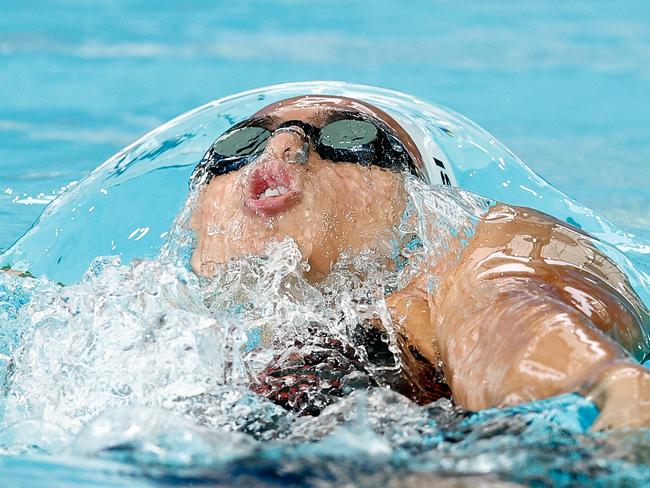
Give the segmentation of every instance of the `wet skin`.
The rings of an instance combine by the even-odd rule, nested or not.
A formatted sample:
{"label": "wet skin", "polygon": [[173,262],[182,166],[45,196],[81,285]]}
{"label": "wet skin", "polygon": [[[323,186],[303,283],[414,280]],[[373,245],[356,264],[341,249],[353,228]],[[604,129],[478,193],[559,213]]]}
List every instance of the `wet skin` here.
{"label": "wet skin", "polygon": [[[602,412],[595,427],[650,426],[650,373],[628,357],[629,353],[638,354],[649,349],[643,330],[648,312],[630,287],[625,275],[596,247],[594,239],[542,213],[526,208],[497,205],[481,220],[469,244],[462,251],[460,260],[442,256],[405,288],[387,297],[394,323],[408,349],[413,348],[432,365],[441,361],[456,404],[472,409],[510,405],[576,390],[594,399]],[[256,161],[238,171],[213,178],[200,193],[190,224],[197,233],[197,244],[190,263],[197,274],[210,276],[217,266],[238,255],[263,253],[269,242],[292,237],[309,267],[307,277],[315,281],[326,275],[341,253],[373,249],[389,263],[390,244],[408,199],[400,175],[384,169],[322,159],[299,128],[275,133]],[[282,101],[267,107],[255,115],[272,117],[278,125],[287,120],[301,120],[322,128],[332,113],[343,109],[371,115],[391,127],[417,162],[422,161],[413,142],[395,121],[377,108],[348,98],[308,96]],[[281,186],[288,191],[280,196],[263,197],[266,189]],[[434,275],[438,285],[431,292],[427,282]]]}
{"label": "wet skin", "polygon": [[[197,245],[190,262],[198,274],[211,275],[215,266],[235,256],[262,253],[270,242],[290,237],[294,239],[309,266],[308,277],[317,280],[328,273],[341,252],[374,249],[384,256],[389,256],[394,235],[394,223],[399,221],[406,204],[406,194],[401,181],[394,173],[374,166],[364,167],[351,163],[326,161],[309,145],[303,132],[298,128],[278,133],[269,139],[264,151],[255,162],[238,171],[214,178],[200,194],[197,207],[192,216],[191,227],[197,232]],[[320,128],[327,123],[330,115],[342,109],[367,114],[390,123],[400,137],[408,137],[398,125],[382,112],[351,100],[310,97],[282,102],[270,106],[254,115],[272,117],[277,125],[289,120],[301,120]],[[288,192],[280,197],[257,198],[269,185],[288,188]],[[409,142],[406,147],[419,157],[413,143]]]}
{"label": "wet skin", "polygon": [[[602,411],[594,428],[650,425],[650,373],[628,357],[632,354],[640,358],[649,350],[643,324],[648,322],[648,312],[630,287],[623,273],[594,246],[595,240],[545,214],[526,208],[497,205],[484,217],[458,262],[454,259],[441,260],[402,290],[387,298],[396,322],[401,324],[402,332],[432,364],[440,359],[455,401],[468,409],[510,405],[574,391],[594,399]],[[439,284],[433,292],[428,292],[427,275],[435,275]]]}

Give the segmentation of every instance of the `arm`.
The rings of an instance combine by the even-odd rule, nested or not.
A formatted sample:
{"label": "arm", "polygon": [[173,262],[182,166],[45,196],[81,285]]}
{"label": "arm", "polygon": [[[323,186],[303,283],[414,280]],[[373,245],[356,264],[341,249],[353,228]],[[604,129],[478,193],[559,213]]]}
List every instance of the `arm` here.
{"label": "arm", "polygon": [[[543,218],[543,214],[535,214],[545,225],[538,228],[527,227],[515,218],[508,221],[498,220],[498,227],[482,224],[454,270],[442,278],[435,294],[427,294],[422,276],[399,292],[386,298],[395,321],[408,338],[432,364],[441,359],[455,400],[461,406],[472,409],[509,405],[575,391],[593,399],[602,411],[595,428],[650,425],[650,372],[629,359],[625,351],[602,331],[627,320],[613,302],[594,300],[595,307],[602,312],[599,316],[591,315],[568,300],[563,291],[579,277],[588,284],[584,273],[564,275],[538,257],[556,247],[564,252],[572,247],[563,233],[561,247],[551,229],[558,222]],[[526,257],[514,245],[527,236],[530,242],[538,242],[540,246],[529,245]],[[585,250],[575,248],[569,253],[573,258]],[[594,289],[593,297],[602,298],[603,294]]]}
{"label": "arm", "polygon": [[[650,395],[637,386],[636,380],[648,382],[648,372],[631,361],[620,347],[599,330],[579,311],[560,300],[541,286],[505,278],[487,283],[473,283],[471,294],[473,303],[469,305],[458,294],[460,287],[448,292],[438,307],[439,319],[435,325],[439,349],[454,397],[459,404],[470,409],[479,409],[493,406],[505,406],[576,391],[595,400],[602,413],[597,426],[649,425],[650,419],[642,402],[650,400]],[[628,405],[627,415],[617,411],[620,405]],[[459,311],[459,303],[463,303],[463,312]]]}

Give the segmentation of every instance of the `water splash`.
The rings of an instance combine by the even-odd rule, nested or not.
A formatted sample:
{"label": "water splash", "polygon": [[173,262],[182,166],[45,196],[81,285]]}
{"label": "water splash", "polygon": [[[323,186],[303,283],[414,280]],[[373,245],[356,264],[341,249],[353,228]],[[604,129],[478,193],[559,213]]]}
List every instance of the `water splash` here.
{"label": "water splash", "polygon": [[[148,476],[233,484],[247,477],[271,483],[292,479],[295,484],[321,482],[398,485],[398,481],[431,482],[439,476],[461,476],[457,483],[497,483],[499,478],[543,486],[603,483],[642,482],[648,471],[648,432],[590,435],[587,430],[597,412],[591,403],[572,395],[504,410],[492,410],[470,415],[443,399],[422,407],[398,393],[394,382],[402,364],[383,296],[408,282],[419,260],[433,258],[467,240],[492,202],[461,191],[426,187],[409,180],[412,203],[398,231],[408,246],[395,252],[407,260],[394,270],[378,268],[373,253],[342,257],[329,277],[319,284],[307,282],[297,246],[290,240],[273,243],[263,256],[243,257],[228,263],[212,279],[198,278],[186,266],[193,239],[186,229],[187,213],[181,214],[159,259],[122,263],[114,257],[96,259],[79,283],[63,287],[45,280],[22,279],[2,273],[0,277],[0,385],[2,396],[0,453],[45,453],[93,457],[135,466]],[[373,336],[381,354],[367,345]]]}

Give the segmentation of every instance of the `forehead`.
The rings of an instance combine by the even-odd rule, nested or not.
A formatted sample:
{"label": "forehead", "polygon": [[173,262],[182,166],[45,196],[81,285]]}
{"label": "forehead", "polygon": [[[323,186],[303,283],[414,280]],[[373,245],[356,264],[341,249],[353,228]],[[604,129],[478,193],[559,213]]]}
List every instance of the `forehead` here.
{"label": "forehead", "polygon": [[265,107],[256,113],[255,116],[276,118],[278,121],[299,120],[317,125],[321,122],[326,122],[328,117],[341,111],[349,111],[369,115],[384,122],[394,129],[397,124],[388,114],[371,105],[352,98],[326,95],[306,95],[292,98],[276,102]]}

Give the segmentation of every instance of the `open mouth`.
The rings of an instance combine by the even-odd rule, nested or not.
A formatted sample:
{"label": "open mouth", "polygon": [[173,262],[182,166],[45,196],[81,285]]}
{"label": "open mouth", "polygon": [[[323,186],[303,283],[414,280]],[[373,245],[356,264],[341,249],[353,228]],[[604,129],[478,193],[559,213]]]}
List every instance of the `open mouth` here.
{"label": "open mouth", "polygon": [[262,216],[274,216],[291,208],[300,201],[301,194],[298,181],[298,175],[289,167],[285,167],[276,165],[257,168],[252,172],[249,178],[248,189],[248,197],[246,200],[246,206]]}

